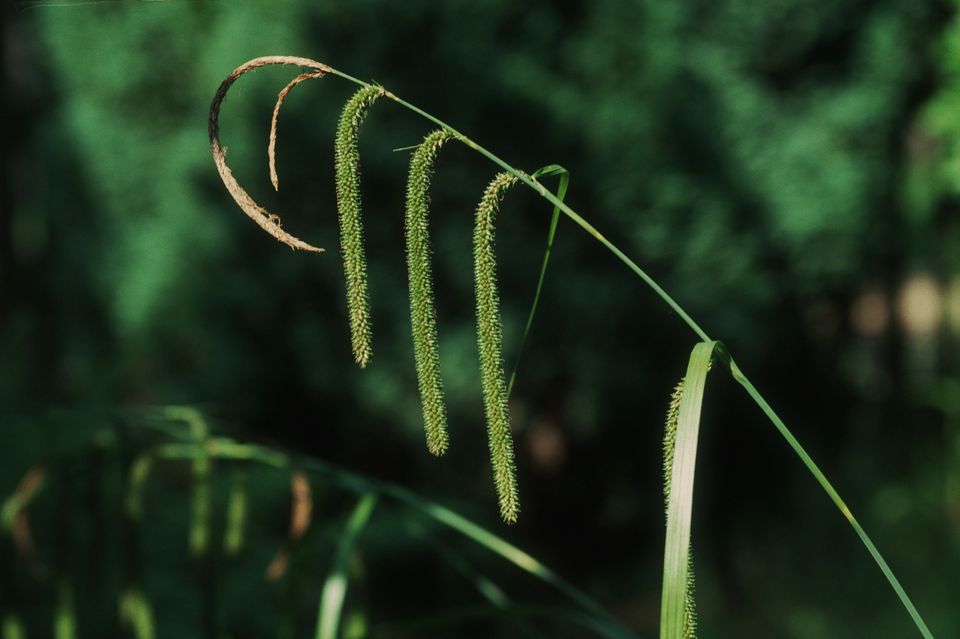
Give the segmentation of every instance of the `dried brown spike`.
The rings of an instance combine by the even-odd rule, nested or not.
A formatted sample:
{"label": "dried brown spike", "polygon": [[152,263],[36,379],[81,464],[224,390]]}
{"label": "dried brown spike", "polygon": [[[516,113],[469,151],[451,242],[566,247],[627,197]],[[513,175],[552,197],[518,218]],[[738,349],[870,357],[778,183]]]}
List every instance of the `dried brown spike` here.
{"label": "dried brown spike", "polygon": [[310,69],[319,76],[331,71],[330,67],[319,62],[297,56],[266,56],[253,59],[238,67],[226,77],[217,90],[211,103],[209,114],[209,136],[213,157],[221,178],[226,188],[240,208],[264,230],[279,241],[295,249],[317,252],[321,252],[325,250],[309,244],[284,231],[281,227],[279,216],[271,213],[256,203],[246,191],[240,186],[226,162],[226,151],[219,140],[219,117],[221,105],[229,89],[236,80],[245,73],[257,68],[269,65],[295,65]]}
{"label": "dried brown spike", "polygon": [[276,169],[276,162],[275,153],[277,133],[277,127],[280,109],[289,93],[293,88],[307,79],[323,77],[324,72],[307,72],[297,76],[292,80],[280,91],[273,111],[268,146],[268,159],[271,182],[275,190],[278,190],[278,177]]}
{"label": "dried brown spike", "polygon": [[268,580],[275,581],[281,578],[286,571],[293,551],[299,543],[310,524],[312,518],[313,506],[312,492],[309,479],[302,470],[294,469],[291,476],[291,508],[288,540],[278,551],[266,569],[266,576]]}

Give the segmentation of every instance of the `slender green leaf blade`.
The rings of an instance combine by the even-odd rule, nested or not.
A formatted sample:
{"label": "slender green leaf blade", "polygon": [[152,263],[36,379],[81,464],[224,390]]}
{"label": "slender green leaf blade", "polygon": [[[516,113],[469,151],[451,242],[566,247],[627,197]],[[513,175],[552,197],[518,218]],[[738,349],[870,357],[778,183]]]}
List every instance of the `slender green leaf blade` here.
{"label": "slender green leaf blade", "polygon": [[[368,636],[372,639],[383,637],[388,638],[415,636],[428,636],[428,631],[448,628],[457,625],[470,630],[477,622],[500,619],[509,620],[540,620],[561,626],[568,632],[571,627],[577,626],[598,636],[608,639],[622,639],[625,635],[617,629],[583,612],[548,606],[522,605],[513,605],[506,608],[499,608],[495,606],[467,606],[443,611],[430,616],[419,616],[405,621],[393,622],[371,628]],[[448,631],[434,636],[454,636]]]}
{"label": "slender green leaf blade", "polygon": [[[381,493],[409,506],[431,519],[454,530],[509,562],[518,568],[555,588],[581,607],[612,633],[624,638],[635,638],[634,634],[625,628],[595,600],[563,579],[551,569],[521,549],[447,507],[416,494],[399,485],[374,479],[352,472],[316,458],[303,458],[298,462],[303,468],[321,474],[347,490],[362,494],[373,492]],[[201,454],[222,458],[254,461],[278,468],[286,468],[291,462],[285,455],[256,444],[243,444],[224,438],[215,438],[207,442],[204,451],[198,444],[166,445],[157,453],[170,458],[193,458]]]}
{"label": "slender green leaf blade", "polygon": [[[551,585],[600,620],[619,626],[618,622],[596,601],[570,584],[545,565],[524,551],[498,536],[450,509],[413,493],[396,485],[385,485],[384,493],[408,504],[440,523],[455,530],[474,542],[486,548],[526,572]],[[622,636],[633,636],[628,631],[618,628]]]}
{"label": "slender green leaf blade", "polygon": [[[507,389],[507,396],[509,397],[515,382],[524,347],[528,338],[538,306],[560,215],[560,210],[559,206],[554,206],[548,232],[546,247],[539,274],[534,296],[521,341],[517,353],[513,370],[510,377]],[[561,203],[564,199],[569,185],[569,172],[563,167],[555,164],[546,166],[533,173],[532,177],[536,178],[556,175],[560,176],[556,197]]]}
{"label": "slender green leaf blade", "polygon": [[317,622],[316,639],[337,639],[341,616],[347,589],[347,572],[350,559],[356,539],[368,522],[377,501],[377,493],[367,492],[358,502],[351,514],[337,545],[331,569],[322,590]]}
{"label": "slender green leaf blade", "polygon": [[845,518],[853,529],[889,583],[921,634],[926,639],[933,639],[933,635],[902,585],[865,530],[856,519],[847,505],[819,467],[806,451],[783,421],[740,369],[726,350],[721,347],[720,352],[721,356],[729,365],[732,376],[746,391],[777,429]]}
{"label": "slender green leaf blade", "polygon": [[676,439],[668,503],[666,539],[664,550],[664,572],[661,610],[660,639],[683,639],[688,581],[691,526],[696,453],[702,402],[706,378],[716,342],[701,342],[696,345],[691,353],[685,378],[683,395],[680,403]]}

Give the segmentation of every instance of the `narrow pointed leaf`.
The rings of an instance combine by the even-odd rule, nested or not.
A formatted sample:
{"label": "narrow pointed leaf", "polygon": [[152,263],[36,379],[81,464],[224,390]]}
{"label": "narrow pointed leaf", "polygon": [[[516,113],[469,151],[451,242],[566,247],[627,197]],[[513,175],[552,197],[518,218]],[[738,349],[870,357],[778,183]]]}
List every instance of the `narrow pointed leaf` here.
{"label": "narrow pointed leaf", "polygon": [[685,614],[687,609],[687,597],[694,480],[700,416],[706,377],[717,342],[702,342],[695,346],[689,359],[679,411],[668,502],[666,539],[664,550],[664,570],[661,610],[660,639],[683,639]]}
{"label": "narrow pointed leaf", "polygon": [[[554,206],[548,231],[546,247],[540,270],[532,304],[517,353],[513,370],[510,377],[507,388],[507,396],[509,397],[515,382],[524,347],[528,338],[536,313],[559,220],[560,210],[558,206]],[[564,199],[569,185],[569,173],[564,167],[554,164],[542,168],[532,174],[533,178],[559,175],[559,183],[556,197],[561,203]]]}
{"label": "narrow pointed leaf", "polygon": [[368,522],[377,501],[377,494],[370,492],[361,497],[351,514],[336,547],[331,570],[324,584],[320,602],[316,632],[316,639],[337,639],[344,601],[347,589],[347,573],[355,542],[358,536]]}

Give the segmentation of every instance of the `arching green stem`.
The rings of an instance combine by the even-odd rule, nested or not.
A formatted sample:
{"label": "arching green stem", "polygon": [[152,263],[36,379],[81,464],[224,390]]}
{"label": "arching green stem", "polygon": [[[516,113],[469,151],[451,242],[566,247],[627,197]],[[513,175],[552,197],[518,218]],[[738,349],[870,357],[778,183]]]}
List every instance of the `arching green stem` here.
{"label": "arching green stem", "polygon": [[[481,146],[441,120],[410,103],[387,91],[386,96],[395,102],[456,135],[464,144],[486,157],[535,191],[565,214],[570,219],[605,247],[650,287],[687,325],[703,341],[711,341],[710,337],[688,313],[647,273],[579,214],[549,191],[535,179],[514,168],[492,152]],[[767,402],[738,367],[735,377],[791,446],[850,524],[896,593],[922,635],[926,639],[934,639],[932,634],[885,560],[847,507],[819,469],[805,452],[787,427],[772,410]],[[360,84],[366,83],[333,68],[331,73]]]}
{"label": "arching green stem", "polygon": [[[580,215],[532,177],[515,168],[495,154],[436,117],[390,92],[383,90],[386,97],[451,133],[467,146],[479,153],[534,190],[600,243],[649,286],[687,325],[701,341],[708,342],[712,339],[687,312],[645,271]],[[929,639],[933,636],[886,562],[828,481],[786,426],[747,378],[726,354],[731,372],[791,446],[853,528],[895,591],[923,637]],[[269,64],[291,64],[321,72],[328,72],[364,87],[376,86],[316,61],[290,56],[270,56],[249,61],[231,73],[218,90],[211,107],[210,120],[210,137],[215,159],[224,182],[242,207],[246,204],[256,215],[250,215],[270,233],[277,235],[279,227],[275,219],[260,209],[253,209],[247,201],[237,195],[238,186],[226,167],[223,150],[219,143],[217,121],[220,105],[230,85],[246,70]],[[306,248],[310,246],[296,244],[296,248]]]}

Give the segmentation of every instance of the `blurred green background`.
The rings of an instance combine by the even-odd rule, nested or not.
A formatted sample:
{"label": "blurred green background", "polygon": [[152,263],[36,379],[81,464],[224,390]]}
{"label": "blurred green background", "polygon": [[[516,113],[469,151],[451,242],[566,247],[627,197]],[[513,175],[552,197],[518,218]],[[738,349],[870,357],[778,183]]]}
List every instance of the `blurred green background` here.
{"label": "blurred green background", "polygon": [[[279,122],[279,194],[269,186],[265,150],[273,100],[296,70],[271,66],[241,78],[225,102],[220,129],[236,176],[296,236],[330,249],[325,256],[291,252],[264,235],[232,202],[216,175],[207,140],[207,108],[220,80],[248,58],[273,54],[305,55],[386,87],[446,121],[526,171],[557,161],[573,175],[567,201],[660,281],[713,337],[721,338],[846,497],[938,637],[960,636],[960,27],[956,0],[683,0],[317,2],[60,2],[7,3],[3,31],[4,164],[0,218],[0,424],[0,491],[9,496],[29,468],[44,467],[47,483],[30,509],[33,556],[3,539],[0,613],[20,615],[30,637],[50,634],[59,583],[73,582],[79,637],[121,636],[116,601],[132,560],[122,541],[124,457],[153,441],[116,414],[169,403],[199,406],[218,433],[258,441],[403,485],[465,514],[532,553],[600,601],[641,637],[657,635],[663,536],[660,441],[669,392],[682,374],[695,337],[635,276],[571,223],[562,219],[541,303],[511,402],[523,511],[516,527],[499,524],[487,457],[473,323],[471,233],[473,208],[495,167],[456,145],[442,153],[433,186],[433,234],[443,370],[449,404],[452,447],[439,461],[426,454],[410,342],[402,222],[408,151],[430,129],[425,122],[385,101],[374,106],[362,132],[363,196],[374,321],[374,362],[364,371],[352,365],[337,240],[332,151],[336,118],[353,85],[329,76],[292,92]],[[697,472],[694,535],[702,634],[709,637],[916,637],[916,630],[856,537],[761,413],[728,378],[717,374],[708,388]],[[161,637],[312,637],[317,596],[352,497],[316,480],[312,526],[279,580],[263,573],[287,534],[290,478],[279,471],[250,474],[248,550],[240,558],[197,569],[188,556],[189,467],[172,464],[150,488],[139,565]],[[387,502],[374,513],[352,568],[348,636],[484,602],[449,558],[462,558],[495,579],[518,602],[559,606],[558,595],[453,535],[427,543],[407,531],[408,511]],[[504,203],[498,241],[507,363],[513,362],[536,279],[551,209],[519,188]],[[472,620],[438,629],[445,636],[516,636],[515,619]],[[214,467],[214,519],[222,517],[230,469]],[[546,636],[587,636],[565,623],[536,622]],[[426,636],[435,630],[401,630],[387,636]]]}

